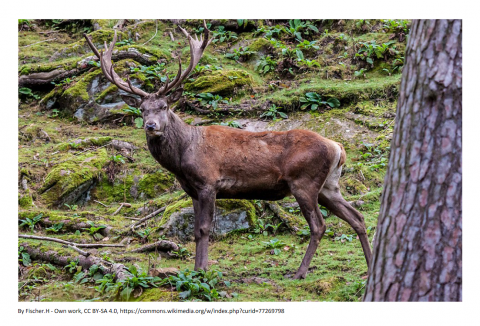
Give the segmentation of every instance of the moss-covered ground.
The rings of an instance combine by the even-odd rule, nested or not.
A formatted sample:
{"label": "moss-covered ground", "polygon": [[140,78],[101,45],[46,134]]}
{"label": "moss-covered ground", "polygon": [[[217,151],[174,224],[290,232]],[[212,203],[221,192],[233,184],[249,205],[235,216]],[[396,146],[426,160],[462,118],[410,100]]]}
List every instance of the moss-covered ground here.
{"label": "moss-covered ground", "polygon": [[[319,30],[301,29],[302,43],[285,31],[275,34],[275,30],[289,26],[289,21],[261,21],[249,22],[246,27],[227,27],[227,31],[235,33],[237,38],[211,44],[185,86],[185,98],[199,108],[210,112],[201,116],[193,110],[179,106],[175,112],[187,123],[224,123],[238,121],[271,130],[308,129],[342,143],[348,152],[340,185],[344,197],[355,204],[365,217],[371,241],[375,231],[395,114],[405,42],[402,32],[408,32],[408,21],[397,26],[389,21],[335,20],[309,21]],[[91,88],[101,74],[99,67],[91,65],[65,80],[41,87],[29,86],[34,95],[19,94],[18,192],[19,222],[42,215],[33,228],[23,225],[18,233],[52,237],[75,242],[116,244],[128,237],[133,238],[128,248],[102,248],[92,251],[95,255],[128,265],[135,264],[143,270],[168,267],[192,270],[194,263],[195,243],[182,243],[188,253],[182,258],[128,252],[140,245],[157,241],[161,235],[160,225],[174,212],[192,205],[188,198],[179,200],[183,193],[173,176],[152,158],[146,146],[144,130],[135,126],[136,115],[133,111],[119,109],[110,120],[79,120],[73,115],[80,105],[108,102],[119,91],[108,83],[94,95]],[[259,227],[218,238],[212,238],[209,250],[212,268],[222,271],[231,285],[226,291],[239,294],[217,299],[227,301],[358,301],[361,297],[367,269],[360,243],[350,226],[327,212],[327,231],[313,259],[306,280],[291,280],[302,259],[308,243],[308,236],[292,233],[283,224],[276,230],[270,226],[265,232]],[[32,21],[19,32],[19,76],[59,69],[75,69],[78,62],[92,55],[85,46],[81,33],[63,25],[54,31],[55,21]],[[119,50],[134,50],[149,55],[158,75],[175,74],[178,67],[173,53],[180,54],[183,67],[189,64],[189,48],[172,21],[146,21],[128,23],[120,35]],[[92,282],[76,282],[72,272],[40,261],[32,261],[30,265],[20,264],[19,301],[54,301],[113,300],[96,291]],[[222,200],[216,204],[225,209],[245,209],[251,225],[278,225],[279,221],[264,203]],[[129,74],[150,92],[161,84],[148,67],[130,59],[123,59],[116,64],[119,74]],[[97,46],[111,37],[115,20],[83,21]],[[178,292],[162,287],[143,291],[132,300],[140,301],[179,301]],[[152,232],[147,238],[126,232],[133,221],[165,206],[166,211],[136,230]],[[341,104],[333,109],[324,103],[314,109],[301,107],[306,93],[316,93],[324,99],[337,98]],[[20,238],[18,242],[74,256],[78,253],[55,243]],[[227,114],[217,112],[212,104],[199,98],[200,92],[220,96],[222,106],[238,109]],[[90,223],[112,227],[107,238],[87,228],[75,229],[75,224]],[[372,51],[370,64],[361,49],[373,41],[388,48],[381,56]],[[288,212],[302,218],[298,208],[287,206],[295,200],[287,197],[281,203]],[[113,140],[125,141],[134,146],[134,150],[124,150],[110,146]],[[275,254],[264,243],[274,239],[282,240],[281,250]],[[261,68],[267,55],[275,62],[268,72]],[[218,20],[212,28],[219,39],[221,32],[216,25],[236,26]],[[189,30],[199,27],[198,21],[184,22]],[[59,222],[66,224],[57,231],[46,229]],[[275,119],[259,116],[270,108]],[[132,205],[113,215],[124,201]],[[51,107],[46,103],[53,99],[62,101]],[[286,113],[289,119],[282,119],[278,112]],[[295,53],[302,49],[304,61]],[[129,40],[136,32],[140,37],[136,40]],[[240,53],[247,46],[252,53]],[[238,53],[236,59],[226,55]]]}

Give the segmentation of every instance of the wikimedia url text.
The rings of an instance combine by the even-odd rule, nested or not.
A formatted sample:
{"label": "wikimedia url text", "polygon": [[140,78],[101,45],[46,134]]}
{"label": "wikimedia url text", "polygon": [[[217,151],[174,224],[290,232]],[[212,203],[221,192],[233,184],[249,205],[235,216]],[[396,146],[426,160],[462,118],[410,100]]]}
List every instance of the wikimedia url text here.
{"label": "wikimedia url text", "polygon": [[262,314],[266,313],[270,314],[285,313],[285,309],[254,309],[256,308],[248,309],[213,309],[215,308],[207,309],[189,309],[191,308],[183,309],[144,309],[140,308],[132,309],[79,309],[51,309],[53,308],[45,309],[30,309],[18,309],[18,313],[23,315],[32,314],[198,314],[202,315],[221,314]]}

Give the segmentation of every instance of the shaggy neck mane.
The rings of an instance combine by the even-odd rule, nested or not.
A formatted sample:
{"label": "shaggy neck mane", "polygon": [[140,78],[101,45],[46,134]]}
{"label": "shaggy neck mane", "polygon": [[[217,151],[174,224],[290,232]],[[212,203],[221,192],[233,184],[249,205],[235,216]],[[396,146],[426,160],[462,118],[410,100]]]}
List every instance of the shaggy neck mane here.
{"label": "shaggy neck mane", "polygon": [[175,114],[169,110],[168,113],[168,123],[162,136],[149,136],[147,133],[147,141],[148,147],[153,157],[164,167],[176,175],[181,174],[181,158],[186,149],[190,144],[194,144],[198,135],[196,128],[185,123]]}

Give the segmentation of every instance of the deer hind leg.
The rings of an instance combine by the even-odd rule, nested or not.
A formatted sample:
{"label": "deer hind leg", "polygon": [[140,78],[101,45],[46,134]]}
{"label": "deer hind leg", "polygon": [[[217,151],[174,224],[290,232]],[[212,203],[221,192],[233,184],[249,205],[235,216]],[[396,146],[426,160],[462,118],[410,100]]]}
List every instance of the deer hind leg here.
{"label": "deer hind leg", "polygon": [[195,213],[195,220],[194,231],[196,246],[195,266],[194,269],[197,270],[202,269],[206,271],[208,266],[208,251],[209,233],[211,228],[215,205],[215,194],[208,192],[199,193],[199,200],[192,199]]}
{"label": "deer hind leg", "polygon": [[321,190],[318,197],[318,203],[330,210],[333,214],[347,222],[355,231],[359,237],[366,260],[368,268],[370,268],[372,254],[368,239],[366,232],[366,227],[363,215],[361,214],[355,209],[342,197],[338,184],[338,178],[340,175],[341,170],[337,173],[333,173],[331,177],[328,178],[324,186]]}
{"label": "deer hind leg", "polygon": [[[321,239],[325,232],[326,226],[321,213],[317,204],[317,199],[318,189],[308,189],[300,187],[292,187],[292,193],[296,199],[305,218],[310,228],[310,241],[306,253],[298,270],[293,278],[298,279],[305,278],[308,271],[309,266]],[[307,183],[303,183],[304,186]]]}

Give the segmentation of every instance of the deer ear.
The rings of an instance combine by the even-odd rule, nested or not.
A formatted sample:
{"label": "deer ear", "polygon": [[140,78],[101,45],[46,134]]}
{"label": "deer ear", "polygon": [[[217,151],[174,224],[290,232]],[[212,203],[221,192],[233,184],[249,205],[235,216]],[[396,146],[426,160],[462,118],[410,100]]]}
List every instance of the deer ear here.
{"label": "deer ear", "polygon": [[124,102],[128,104],[128,105],[136,108],[140,108],[139,107],[141,103],[141,100],[138,99],[134,97],[125,95],[121,95],[122,98]]}
{"label": "deer ear", "polygon": [[171,104],[178,101],[182,95],[183,93],[183,88],[179,88],[169,95],[167,99],[169,105],[170,104]]}

